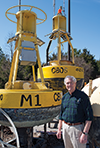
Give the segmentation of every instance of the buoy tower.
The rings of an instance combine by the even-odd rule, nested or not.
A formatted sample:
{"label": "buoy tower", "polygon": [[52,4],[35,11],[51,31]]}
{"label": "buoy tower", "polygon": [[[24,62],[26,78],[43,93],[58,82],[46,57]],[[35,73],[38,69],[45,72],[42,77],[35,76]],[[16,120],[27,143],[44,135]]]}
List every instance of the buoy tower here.
{"label": "buoy tower", "polygon": [[[17,148],[21,147],[30,148],[32,147],[33,129],[34,126],[44,124],[51,121],[51,120],[59,114],[61,101],[62,93],[61,91],[54,91],[51,89],[47,87],[48,83],[44,81],[44,78],[41,66],[40,58],[39,53],[38,46],[42,46],[44,43],[42,40],[37,37],[36,30],[36,25],[43,23],[47,18],[47,16],[45,12],[39,8],[35,7],[36,6],[24,5],[19,5],[11,7],[5,13],[7,18],[12,22],[17,24],[17,29],[15,36],[9,39],[8,43],[14,40],[15,40],[15,47],[12,62],[9,78],[8,82],[5,85],[5,89],[0,89],[0,112],[1,110],[0,119],[0,124],[6,126],[4,125],[8,126],[13,125],[14,128],[17,129],[18,133],[17,138]],[[17,75],[19,59],[20,59],[22,65],[31,65],[33,69],[33,81],[27,81],[17,80]],[[39,68],[41,82],[36,82],[35,75],[34,65],[36,64],[36,60],[37,60]],[[43,19],[38,17],[36,13],[31,10],[36,9],[37,9],[43,13],[45,18]],[[27,8],[28,9],[18,11],[17,13],[12,13],[11,9],[12,10],[16,9],[16,7],[20,7],[18,6]],[[14,15],[17,20],[16,22],[8,17],[8,15]],[[40,22],[36,23],[38,19]],[[19,136],[19,143],[18,140],[18,134]]]}
{"label": "buoy tower", "polygon": [[[66,16],[61,13],[57,13],[57,15],[53,16],[52,21],[52,33],[49,34],[49,40],[50,38],[46,51],[46,65],[42,67],[43,71],[44,79],[45,81],[50,83],[50,87],[54,90],[61,90],[63,91],[63,95],[67,91],[64,84],[64,78],[68,75],[73,75],[77,80],[77,86],[80,90],[83,85],[84,79],[84,69],[81,67],[75,66],[74,57],[74,51],[73,47],[71,43],[72,38],[70,34],[70,33],[67,32]],[[61,45],[65,43],[66,42],[68,42],[71,48],[72,54],[70,58],[72,60],[63,60],[61,57]],[[53,40],[57,40],[57,59],[53,60],[54,61],[49,61],[48,59],[50,46],[51,46],[52,41],[55,41]],[[38,81],[40,81],[40,74],[38,70]]]}

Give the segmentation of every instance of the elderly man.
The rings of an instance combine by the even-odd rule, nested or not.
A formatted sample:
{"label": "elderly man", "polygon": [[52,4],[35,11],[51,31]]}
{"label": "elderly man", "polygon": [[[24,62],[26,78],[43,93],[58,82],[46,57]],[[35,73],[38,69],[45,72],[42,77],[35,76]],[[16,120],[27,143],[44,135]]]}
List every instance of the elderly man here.
{"label": "elderly man", "polygon": [[61,134],[62,122],[63,124],[63,137],[65,148],[86,148],[87,138],[90,127],[93,117],[93,113],[89,99],[89,97],[83,92],[77,89],[76,88],[76,79],[72,76],[66,76],[64,80],[64,84],[66,85],[66,88],[68,91],[63,97],[62,99],[61,110],[59,118],[59,123],[58,127],[57,138],[59,139],[61,138]]}

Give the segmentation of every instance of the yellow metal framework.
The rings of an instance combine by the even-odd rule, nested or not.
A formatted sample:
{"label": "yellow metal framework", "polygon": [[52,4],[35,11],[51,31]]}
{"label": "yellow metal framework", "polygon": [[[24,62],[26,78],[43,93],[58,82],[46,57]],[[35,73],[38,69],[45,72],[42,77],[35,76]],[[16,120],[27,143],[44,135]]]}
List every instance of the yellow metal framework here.
{"label": "yellow metal framework", "polygon": [[[54,39],[58,38],[58,60],[57,58],[58,62],[61,60],[61,44],[65,42],[68,42],[72,50],[72,62],[74,65],[74,50],[70,40],[72,40],[71,36],[66,32],[66,17],[62,15],[57,15],[53,17],[53,31],[50,37],[50,39]],[[61,39],[62,37],[63,41],[61,43]]]}
{"label": "yellow metal framework", "polygon": [[[45,21],[47,17],[45,13],[40,9],[36,7],[27,5],[22,5],[20,6],[30,7],[30,9],[28,10],[22,10],[16,13],[11,13],[8,11],[16,7],[20,7],[18,6],[20,5],[9,8],[6,12],[6,17],[12,22],[17,23],[17,31],[14,37],[10,38],[8,41],[8,43],[14,40],[16,41],[15,44],[14,54],[13,56],[11,68],[8,82],[5,85],[5,89],[1,89],[0,92],[0,108],[6,109],[6,112],[10,115],[12,120],[16,126],[17,127],[32,127],[36,125],[44,124],[51,121],[53,118],[59,114],[60,106],[61,105],[62,91],[55,90],[54,92],[50,87],[49,89],[49,84],[48,82],[44,82],[44,78],[39,54],[38,45],[40,46],[45,43],[37,37],[36,30],[36,25],[40,24],[44,22]],[[33,81],[16,80],[17,76],[18,64],[20,56],[22,59],[21,64],[24,65],[31,65],[33,69]],[[41,82],[36,82],[35,70],[34,66],[36,62],[36,59],[38,63]],[[34,8],[38,9],[41,11],[45,14],[45,19],[42,19],[38,18],[36,14],[32,11],[30,11]],[[15,15],[17,20],[17,22],[14,21],[8,18],[7,14]],[[0,116],[0,124],[8,126],[8,123],[2,119],[1,114]],[[37,19],[40,20],[40,23],[35,22]],[[30,117],[30,118],[28,122],[28,117]]]}
{"label": "yellow metal framework", "polygon": [[8,11],[14,8],[19,7],[21,6],[22,7],[29,7],[31,9],[29,10],[31,13],[33,8],[37,9],[41,11],[45,14],[45,19],[38,18],[36,18],[42,22],[37,23],[36,25],[43,23],[45,20],[46,22],[47,17],[46,13],[41,9],[34,6],[26,5],[18,5],[11,7],[8,9],[7,10],[5,14],[8,20],[9,20],[14,23],[18,23],[14,21],[7,16],[7,14],[15,15],[16,17],[16,13],[12,13]]}
{"label": "yellow metal framework", "polygon": [[[67,75],[71,75],[75,77],[77,80],[77,88],[81,89],[82,85],[83,85],[84,75],[84,69],[81,67],[75,66],[74,55],[74,51],[73,47],[71,43],[72,38],[68,32],[66,32],[66,17],[60,14],[53,17],[53,30],[49,37],[50,39],[47,49],[47,65],[42,68],[44,76],[44,79],[45,81],[50,83],[50,87],[54,89],[52,90],[61,90],[63,93],[64,95],[67,91],[66,88],[64,84],[64,79]],[[70,61],[65,60],[61,59],[61,44],[66,43],[64,42],[68,42],[71,48],[72,52],[72,57],[71,55],[72,60]],[[57,53],[58,55],[57,60],[55,60],[49,61],[48,54],[49,48],[51,44],[52,41],[54,40],[57,39],[57,48],[58,46]],[[40,74],[38,70],[38,81],[40,81]]]}
{"label": "yellow metal framework", "polygon": [[[19,7],[20,5],[16,5],[18,6],[14,6],[8,9],[5,14],[8,19],[12,22],[15,23],[17,23],[17,28],[16,37],[15,36],[12,40],[11,38],[11,41],[15,39],[16,38],[15,48],[14,54],[13,58],[10,72],[9,79],[8,83],[6,84],[6,88],[14,88],[14,84],[16,80],[18,67],[19,58],[21,51],[22,48],[26,50],[35,50],[36,52],[37,59],[42,83],[44,83],[44,79],[42,70],[41,65],[41,64],[38,48],[38,44],[41,44],[43,41],[38,38],[37,39],[36,30],[36,25],[43,23],[47,18],[47,17],[46,13],[42,10],[36,7],[28,5],[21,5],[22,8],[23,7],[28,7],[31,9],[29,10],[24,10],[20,11],[15,14],[16,13],[11,13],[8,11],[16,7]],[[37,9],[43,12],[45,16],[45,19],[43,19],[37,18],[37,15],[35,13],[31,11],[33,8]],[[22,46],[22,41],[26,41],[33,42],[35,46],[35,48],[23,47]],[[8,14],[15,15],[17,19],[17,22],[13,21],[14,20],[9,19]],[[36,21],[37,19],[41,21],[40,23],[36,23]],[[33,74],[35,74],[34,72],[34,65],[33,68]],[[27,27],[25,22],[27,22],[28,21]],[[34,81],[35,79],[35,75],[33,77]]]}

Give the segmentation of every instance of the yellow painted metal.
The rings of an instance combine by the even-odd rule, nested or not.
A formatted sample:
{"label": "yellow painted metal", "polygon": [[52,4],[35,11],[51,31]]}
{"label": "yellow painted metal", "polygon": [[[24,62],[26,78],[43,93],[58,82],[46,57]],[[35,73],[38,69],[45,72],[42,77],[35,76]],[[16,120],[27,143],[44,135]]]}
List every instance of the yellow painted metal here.
{"label": "yellow painted metal", "polygon": [[[14,83],[16,79],[17,75],[17,72],[19,59],[20,52],[19,54],[20,50],[19,52],[20,46],[20,42],[21,42],[19,38],[18,44],[18,48],[19,49],[15,50],[13,58],[10,72],[9,79],[8,84],[9,82],[8,89],[10,86],[11,85],[11,89],[14,85]],[[12,86],[11,83],[11,81],[12,82]]]}
{"label": "yellow painted metal", "polygon": [[[73,64],[68,62],[67,64],[67,61],[62,62],[62,61],[58,64],[55,60],[53,64],[53,60],[51,64],[51,61],[49,66],[45,66],[42,68],[45,82],[49,82],[50,84],[50,86],[48,86],[54,90],[59,90],[63,92],[64,95],[67,91],[66,88],[64,84],[64,79],[67,75],[71,75],[75,77],[77,80],[77,88],[80,89],[82,88],[84,80],[84,69],[81,67],[77,67],[79,66],[71,65]],[[40,81],[40,75],[38,70],[38,81]],[[60,65],[61,64],[63,65]],[[64,65],[65,64],[67,65]]]}
{"label": "yellow painted metal", "polygon": [[44,90],[38,89],[28,89],[30,90],[15,89],[9,90],[1,89],[0,92],[0,108],[8,108],[12,109],[10,108],[16,109],[16,108],[20,109],[25,108],[37,108],[48,107],[57,106],[61,104],[61,99],[62,95],[61,91],[57,91],[47,90],[47,92],[44,88]]}
{"label": "yellow painted metal", "polygon": [[[31,14],[32,11],[30,11],[34,8],[39,10],[44,13],[45,17],[45,19],[38,18],[36,19],[42,21],[38,23],[35,24],[37,25],[43,23],[45,20],[46,22],[47,17],[46,13],[41,9],[34,6],[26,5],[18,5],[11,7],[8,9],[7,10],[5,14],[8,20],[9,20],[14,23],[18,23],[14,21],[7,16],[8,14],[13,15],[17,16],[16,15],[16,13],[12,13],[8,11],[10,10],[17,7],[21,6],[22,7],[29,7],[31,9],[29,10]],[[26,11],[26,10],[25,9],[25,11]]]}
{"label": "yellow painted metal", "polygon": [[59,31],[58,34],[58,61],[62,60],[61,59],[61,43],[60,45],[61,40],[59,35]]}
{"label": "yellow painted metal", "polygon": [[[30,10],[22,10],[24,11],[20,11],[16,14],[17,22],[17,33],[21,32],[19,31],[24,31],[28,32],[28,31],[32,33],[36,34],[36,21],[37,15],[33,12],[28,11]],[[23,19],[21,24],[20,23],[20,17]],[[21,16],[22,13],[23,18]]]}
{"label": "yellow painted metal", "polygon": [[[58,55],[57,60],[49,61],[47,66],[42,67],[44,78],[45,81],[50,83],[50,88],[52,88],[54,90],[62,90],[63,94],[66,93],[66,89],[64,83],[64,79],[67,75],[71,75],[75,77],[77,80],[77,88],[81,89],[84,79],[84,69],[81,67],[75,66],[74,57],[74,50],[70,40],[72,39],[69,33],[66,32],[66,17],[62,15],[57,15],[53,17],[53,31],[50,36],[49,38],[52,40],[53,40],[57,39],[58,43],[57,46],[58,48],[57,53]],[[61,57],[61,44],[67,42],[68,42],[72,50],[72,61],[62,60]],[[38,70],[38,79],[40,82],[40,73]]]}
{"label": "yellow painted metal", "polygon": [[[10,8],[6,11],[6,17],[11,21],[15,23],[14,21],[8,18],[7,14],[15,15],[17,20],[17,33],[16,31],[15,37],[9,39],[9,42],[13,41],[11,40],[16,40],[13,58],[10,73],[8,82],[5,85],[5,89],[0,89],[0,108],[6,109],[6,111],[13,121],[17,127],[26,127],[33,126],[46,123],[50,121],[56,116],[58,115],[61,103],[62,93],[63,92],[58,90],[53,91],[49,86],[50,86],[48,82],[44,82],[44,78],[42,69],[41,64],[41,62],[39,54],[38,45],[41,46],[44,42],[37,37],[36,30],[36,25],[42,23],[46,20],[47,17],[45,13],[40,9],[36,7],[27,5],[22,5],[20,6],[30,7],[30,10],[23,10],[20,11],[15,14],[13,13],[7,12],[13,8],[17,7],[19,6],[15,6]],[[15,80],[17,79],[17,75],[18,65],[20,54],[22,59],[21,63],[24,65],[29,63],[30,62],[33,67],[33,81]],[[36,63],[36,59],[38,63],[41,82],[36,82],[36,78],[34,64]],[[31,12],[32,8],[34,8],[38,9],[44,13],[45,15],[45,19],[38,18],[36,14],[32,11]],[[5,122],[7,121],[2,121],[2,117],[0,120],[0,124],[5,125],[9,125]],[[40,23],[36,23],[37,19],[41,21]],[[28,114],[24,113],[23,113],[22,108]],[[29,116],[31,120],[27,121]],[[16,114],[16,110],[17,108],[17,113],[19,114]],[[43,118],[40,119],[41,115]],[[48,111],[45,113],[43,112]]]}
{"label": "yellow painted metal", "polygon": [[[70,38],[67,32],[66,31],[66,17],[62,15],[57,15],[53,17],[53,33],[54,39],[57,38],[58,38],[58,59],[56,60],[60,61],[61,59],[61,44],[68,41],[69,44],[72,50],[72,61],[74,65],[74,50],[70,40]],[[61,42],[61,36],[65,36],[67,38],[65,40]]]}
{"label": "yellow painted metal", "polygon": [[53,17],[53,31],[59,29],[64,30],[62,31],[66,31],[66,17],[61,15],[57,15]]}
{"label": "yellow painted metal", "polygon": [[[32,88],[30,89],[38,89],[43,90],[41,89],[45,90],[43,89],[47,90],[48,88],[46,86],[47,82],[42,83],[40,82],[36,83],[38,82],[31,81],[27,81],[17,80],[14,82],[14,86],[13,89],[24,89],[23,85],[26,83],[28,83],[32,86],[28,89]],[[11,88],[12,84],[9,86],[9,82],[8,81],[5,85],[5,89],[9,88],[8,87],[8,85],[10,90],[12,87]]]}
{"label": "yellow painted metal", "polygon": [[74,61],[74,50],[69,38],[67,33],[66,32],[66,36],[69,44],[72,50],[72,60],[73,64],[75,64]]}
{"label": "yellow painted metal", "polygon": [[[19,19],[16,20],[19,20],[19,26],[18,24],[17,22],[17,27],[19,27],[19,33],[21,33],[23,26],[23,20],[22,16],[23,18],[22,12],[21,10]],[[23,31],[24,31],[24,30],[23,29]]]}
{"label": "yellow painted metal", "polygon": [[36,80],[35,71],[35,67],[33,65],[32,67],[33,73],[33,77],[34,83]]}
{"label": "yellow painted metal", "polygon": [[38,61],[39,70],[41,78],[41,81],[44,82],[44,78],[42,69],[41,64],[39,53],[37,44],[36,46],[35,44],[36,50]]}
{"label": "yellow painted metal", "polygon": [[14,69],[12,81],[13,87],[14,85],[14,83],[16,79],[17,75],[18,66],[19,58],[19,50],[17,50],[15,61],[14,65]]}
{"label": "yellow painted metal", "polygon": [[[41,20],[41,24],[42,23],[47,19],[47,17],[46,13],[42,10],[36,7],[27,5],[21,5],[21,7],[25,6],[26,7],[30,7],[30,10],[24,10],[20,11],[15,14],[13,13],[9,13],[9,9],[10,10],[14,8],[19,6],[14,6],[10,8],[6,11],[6,16],[10,21],[15,22],[13,21],[12,20],[8,18],[7,14],[11,14],[16,16],[17,22],[17,30],[16,35],[18,35],[17,42],[16,40],[15,46],[15,50],[14,54],[11,68],[10,73],[9,80],[6,86],[6,90],[8,87],[8,89],[16,87],[14,84],[16,80],[17,75],[17,71],[18,67],[19,58],[21,51],[20,51],[22,48],[26,50],[34,50],[34,48],[32,48],[22,47],[22,41],[27,41],[32,42],[34,43],[37,57],[38,64],[40,72],[42,84],[44,81],[43,73],[42,71],[40,58],[37,44],[36,26],[37,25],[36,21],[37,19]],[[35,14],[32,10],[31,12],[32,8],[34,8],[38,9],[44,13],[45,14],[45,18],[44,20],[39,18],[37,18],[36,12]],[[33,75],[35,81],[35,75],[34,76]],[[32,73],[34,74],[36,73]]]}
{"label": "yellow painted metal", "polygon": [[[76,76],[74,77],[76,78],[82,78],[83,80],[84,76],[84,69],[82,67],[78,67],[73,65],[55,65],[57,66],[53,65],[55,66],[46,66],[42,68],[43,70],[43,74],[45,79],[48,78],[65,78],[65,76],[70,75]],[[40,80],[40,75],[38,71],[38,77]]]}
{"label": "yellow painted metal", "polygon": [[[23,40],[33,42],[35,43],[37,41],[36,36],[36,34],[29,33],[23,32],[22,33],[21,40]],[[33,50],[32,47],[31,50]]]}
{"label": "yellow painted metal", "polygon": [[15,59],[17,51],[18,50],[14,51],[14,55],[13,56],[11,68],[9,78],[9,83],[11,83],[13,75],[14,67]]}

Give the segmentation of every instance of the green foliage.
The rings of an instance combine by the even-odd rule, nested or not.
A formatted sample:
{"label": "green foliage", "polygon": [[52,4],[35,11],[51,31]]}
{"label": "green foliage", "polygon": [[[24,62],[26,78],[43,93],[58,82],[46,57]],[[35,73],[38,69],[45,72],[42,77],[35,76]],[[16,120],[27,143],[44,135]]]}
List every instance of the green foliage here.
{"label": "green foliage", "polygon": [[20,80],[32,80],[32,76],[33,78],[32,73],[32,66],[26,66],[20,65],[20,61],[19,63],[17,75],[17,79]]}
{"label": "green foliage", "polygon": [[[4,54],[1,48],[0,49],[0,88],[4,88],[6,82],[8,82],[9,76],[11,65],[11,64],[10,60],[9,60],[7,55]],[[17,80],[29,80],[29,81],[33,80],[32,66],[26,66],[20,65],[20,63],[19,61],[17,76]],[[37,74],[37,71],[38,65],[36,61],[35,70],[35,74]]]}
{"label": "green foliage", "polygon": [[91,64],[90,63],[86,63],[86,62],[83,57],[75,57],[75,65],[83,68],[84,70],[84,81],[87,82],[88,82],[93,71],[93,68]]}
{"label": "green foliage", "polygon": [[53,53],[53,54],[49,56],[49,61],[56,60],[57,60],[57,54]]}
{"label": "green foliage", "polygon": [[5,56],[1,48],[0,49],[0,88],[4,88],[4,85],[8,80],[10,69],[10,62],[7,56]]}
{"label": "green foliage", "polygon": [[[57,60],[57,56],[59,55],[54,53],[49,56],[49,61],[56,60]],[[66,59],[67,55],[68,54],[61,51],[61,57],[64,61]]]}
{"label": "green foliage", "polygon": [[89,53],[91,52],[86,50],[88,49],[83,49],[83,53],[81,53],[80,57],[83,57],[87,64],[91,64],[91,65],[93,68],[93,70],[90,76],[90,80],[91,79],[97,78],[96,77],[98,73],[98,67],[97,62],[94,58],[94,56]]}
{"label": "green foliage", "polygon": [[90,79],[95,79],[97,77],[98,73],[98,67],[97,62],[92,54],[89,53],[91,52],[86,49],[85,50],[84,48],[82,53],[81,50],[77,50],[75,47],[74,52],[75,59],[77,58],[79,59],[75,60],[75,63],[77,65],[81,64],[79,65],[84,68],[84,74],[85,72],[84,76],[85,75],[84,77],[86,82]]}
{"label": "green foliage", "polygon": [[5,57],[3,52],[0,46],[0,60],[1,62],[4,57]]}
{"label": "green foliage", "polygon": [[97,64],[98,70],[98,75],[100,78],[100,60],[97,60]]}
{"label": "green foliage", "polygon": [[75,47],[74,49],[74,57],[80,57],[81,53],[81,52],[80,48],[78,51]]}
{"label": "green foliage", "polygon": [[[84,78],[87,83],[89,80],[90,79],[95,79],[99,74],[100,76],[100,61],[96,61],[93,55],[89,53],[91,52],[86,49],[82,49],[84,50],[82,52],[80,48],[78,51],[75,47],[74,51],[75,62],[75,66],[76,65],[84,68]],[[49,58],[49,60],[56,60],[57,58],[57,54],[55,54],[53,53]],[[68,53],[62,53],[62,58],[63,60],[67,59],[68,55]],[[70,52],[71,54],[72,56],[72,52]]]}
{"label": "green foliage", "polygon": [[[88,80],[90,79],[94,79],[98,77],[99,75],[100,77],[100,60],[97,61],[92,54],[89,53],[91,52],[86,49],[83,49],[83,51],[79,50],[78,51],[75,47],[74,51],[75,61],[75,65],[79,66],[84,68],[84,77],[86,82],[90,81]],[[11,63],[7,55],[4,54],[1,48],[0,49],[0,88],[4,88],[5,83],[8,81],[9,77],[10,70],[11,64]],[[20,61],[19,63],[17,75],[17,79],[20,80],[32,80],[33,78],[32,67],[30,66],[24,66],[20,65]],[[50,62],[52,60],[56,60],[57,58],[57,54],[54,53],[50,56],[49,57]],[[62,61],[63,60],[67,60],[68,53],[65,53],[61,52]],[[35,67],[35,73],[37,77],[37,72],[38,64],[37,61]]]}

